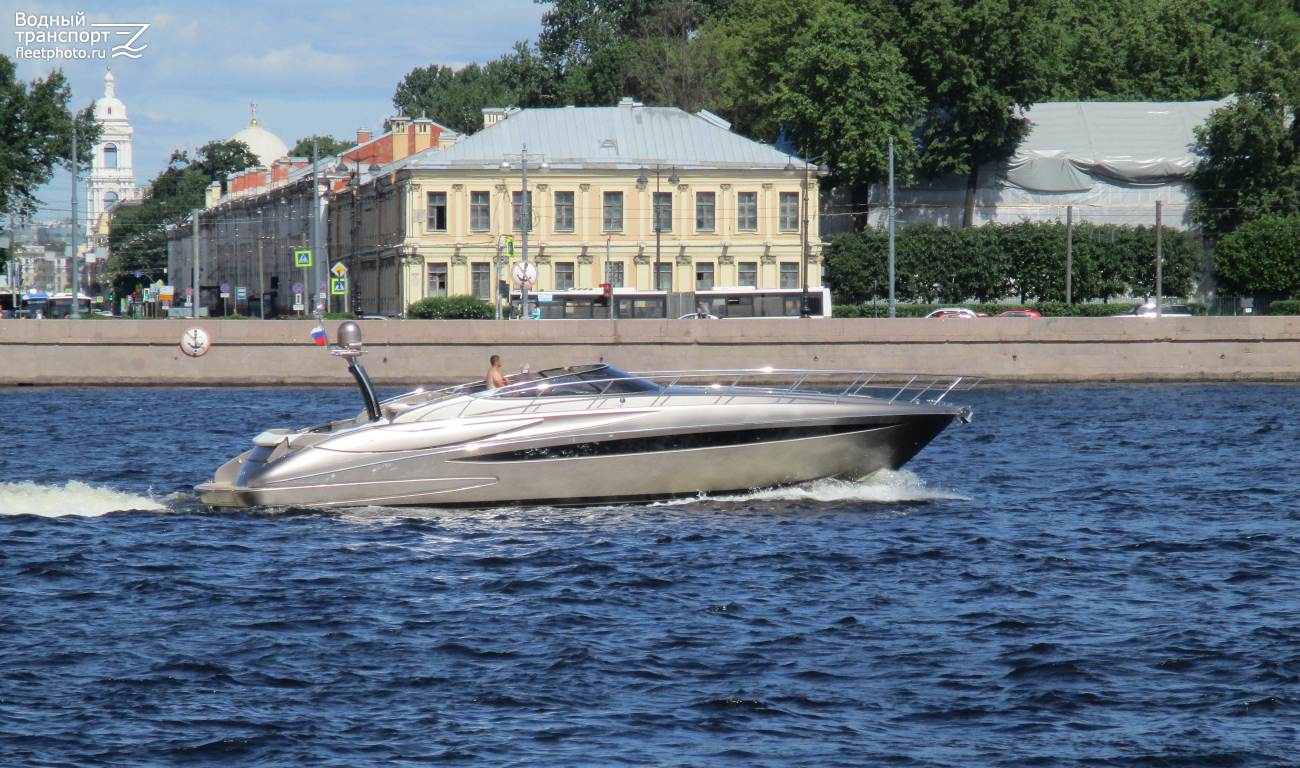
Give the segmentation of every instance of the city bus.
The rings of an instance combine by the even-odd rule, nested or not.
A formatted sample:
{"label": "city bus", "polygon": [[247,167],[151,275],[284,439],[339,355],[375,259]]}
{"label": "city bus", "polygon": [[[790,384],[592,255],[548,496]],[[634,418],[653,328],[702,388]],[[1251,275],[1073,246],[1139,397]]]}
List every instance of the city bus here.
{"label": "city bus", "polygon": [[[722,319],[800,317],[803,289],[758,289],[746,287],[727,287],[691,292],[675,292],[623,289],[613,289],[614,317],[621,319],[652,318],[676,318],[695,313],[701,304],[705,305],[710,314]],[[601,319],[610,317],[609,300],[599,288],[558,291],[546,291],[530,294],[530,301],[540,312],[540,319]],[[829,288],[808,288],[808,314],[813,317],[831,317],[831,302]],[[510,296],[514,315],[519,312],[520,294],[516,292]]]}

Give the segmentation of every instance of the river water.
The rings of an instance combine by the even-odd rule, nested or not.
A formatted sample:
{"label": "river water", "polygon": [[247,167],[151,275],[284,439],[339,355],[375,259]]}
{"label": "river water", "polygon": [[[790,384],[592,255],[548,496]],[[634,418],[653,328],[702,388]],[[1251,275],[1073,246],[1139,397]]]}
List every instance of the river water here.
{"label": "river water", "polygon": [[1300,473],[1300,387],[1271,384],[988,388],[960,394],[956,401],[975,406],[975,423],[953,426],[900,472],[736,497],[644,506],[560,509],[206,512],[189,492],[265,427],[313,424],[360,409],[356,393],[340,389],[8,389],[0,395],[0,766],[304,765],[681,766],[1293,766],[1300,760]]}

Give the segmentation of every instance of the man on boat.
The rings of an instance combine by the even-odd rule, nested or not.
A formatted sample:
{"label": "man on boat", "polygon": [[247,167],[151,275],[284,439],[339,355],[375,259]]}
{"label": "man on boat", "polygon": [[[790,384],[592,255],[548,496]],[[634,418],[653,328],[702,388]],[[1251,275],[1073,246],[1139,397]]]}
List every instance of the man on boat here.
{"label": "man on boat", "polygon": [[486,385],[489,390],[500,388],[506,386],[506,382],[500,371],[501,363],[501,356],[494,354],[490,358],[490,368],[486,377]]}

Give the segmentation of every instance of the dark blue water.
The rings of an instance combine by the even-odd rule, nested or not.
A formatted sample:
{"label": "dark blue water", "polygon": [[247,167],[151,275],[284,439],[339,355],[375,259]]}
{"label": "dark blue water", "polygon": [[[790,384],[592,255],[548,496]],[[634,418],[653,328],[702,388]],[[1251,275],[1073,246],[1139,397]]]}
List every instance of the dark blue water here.
{"label": "dark blue water", "polygon": [[[0,390],[0,510],[0,670],[0,764],[7,766],[324,765],[1004,766],[1291,766],[1300,762],[1300,517],[1297,513],[1300,386],[1057,386],[976,390],[958,398],[977,407],[975,424],[952,427],[901,473],[866,484],[823,483],[803,490],[644,508],[212,513],[196,508],[188,492],[264,427],[311,424],[361,408],[349,390]],[[88,514],[133,505],[158,509]]]}

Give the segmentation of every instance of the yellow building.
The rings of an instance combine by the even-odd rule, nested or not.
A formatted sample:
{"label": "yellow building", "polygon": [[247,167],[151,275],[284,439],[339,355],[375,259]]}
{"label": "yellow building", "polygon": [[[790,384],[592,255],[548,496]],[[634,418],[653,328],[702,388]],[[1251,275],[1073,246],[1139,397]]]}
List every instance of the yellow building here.
{"label": "yellow building", "polygon": [[[601,284],[611,283],[623,316],[657,316],[689,310],[725,288],[737,293],[783,288],[794,292],[777,314],[789,314],[804,279],[804,236],[808,236],[807,285],[820,288],[816,168],[775,149],[732,133],[724,120],[704,111],[695,116],[675,108],[653,108],[625,99],[618,107],[511,110],[485,110],[485,129],[440,151],[422,152],[375,170],[374,179],[335,193],[328,208],[330,255],[346,264],[363,312],[398,316],[408,304],[427,296],[475,294],[491,301],[503,299],[498,280],[509,280],[513,265],[527,256],[539,273],[534,289],[546,303],[552,294],[599,293]],[[531,229],[524,233],[524,161],[531,204]]]}

